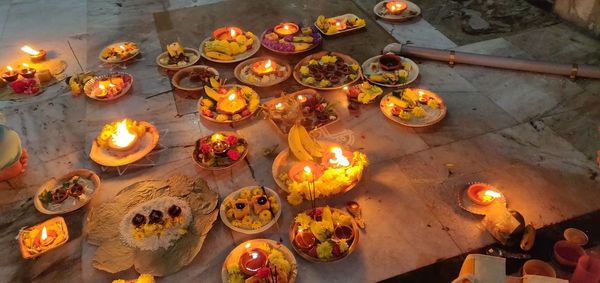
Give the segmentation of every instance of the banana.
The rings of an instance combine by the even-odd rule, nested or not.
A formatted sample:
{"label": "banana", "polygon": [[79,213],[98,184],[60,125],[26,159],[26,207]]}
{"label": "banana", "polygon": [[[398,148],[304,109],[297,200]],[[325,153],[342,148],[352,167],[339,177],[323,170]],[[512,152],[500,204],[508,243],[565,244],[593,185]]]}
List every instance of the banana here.
{"label": "banana", "polygon": [[310,135],[306,129],[306,128],[300,125],[294,125],[299,136],[303,147],[311,156],[316,157],[321,157],[323,156],[322,151],[323,151],[321,147]]}
{"label": "banana", "polygon": [[302,161],[306,161],[313,160],[313,158],[305,149],[302,145],[300,136],[297,130],[298,129],[294,127],[293,126],[288,134],[288,142],[290,151],[298,160]]}

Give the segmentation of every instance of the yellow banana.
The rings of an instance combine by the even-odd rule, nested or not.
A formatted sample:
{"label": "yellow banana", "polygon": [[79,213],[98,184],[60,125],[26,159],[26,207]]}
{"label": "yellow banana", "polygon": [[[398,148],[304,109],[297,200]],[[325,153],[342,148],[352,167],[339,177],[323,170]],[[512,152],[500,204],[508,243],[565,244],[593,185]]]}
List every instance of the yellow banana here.
{"label": "yellow banana", "polygon": [[294,127],[293,126],[288,134],[288,143],[290,151],[298,160],[303,161],[313,160],[312,156],[305,150],[303,146],[302,147],[301,139],[298,133],[297,128]]}
{"label": "yellow banana", "polygon": [[299,136],[303,147],[311,156],[316,157],[321,157],[323,156],[322,151],[323,151],[321,147],[310,135],[306,129],[306,128],[300,125],[294,125]]}

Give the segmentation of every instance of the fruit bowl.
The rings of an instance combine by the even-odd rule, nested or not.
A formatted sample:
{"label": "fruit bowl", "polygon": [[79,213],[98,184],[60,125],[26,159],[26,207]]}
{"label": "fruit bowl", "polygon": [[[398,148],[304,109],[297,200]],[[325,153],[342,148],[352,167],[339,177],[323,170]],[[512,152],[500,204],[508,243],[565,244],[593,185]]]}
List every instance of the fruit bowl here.
{"label": "fruit bowl", "polygon": [[281,214],[281,201],[277,193],[272,189],[260,186],[248,186],[231,193],[226,197],[220,207],[220,218],[226,226],[235,231],[246,234],[255,234],[263,232],[267,230],[277,222]]}
{"label": "fruit bowl", "polygon": [[325,206],[307,210],[297,215],[289,231],[290,241],[294,250],[302,257],[308,261],[320,263],[323,262],[335,262],[347,257],[355,250],[358,244],[360,234],[357,226],[352,217],[343,211],[338,209]]}

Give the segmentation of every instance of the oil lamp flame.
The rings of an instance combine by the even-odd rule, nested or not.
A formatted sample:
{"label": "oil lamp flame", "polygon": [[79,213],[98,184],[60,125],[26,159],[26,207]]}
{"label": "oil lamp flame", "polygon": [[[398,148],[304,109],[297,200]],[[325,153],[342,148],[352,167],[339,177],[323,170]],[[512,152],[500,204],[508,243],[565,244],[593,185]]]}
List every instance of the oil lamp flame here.
{"label": "oil lamp flame", "polygon": [[41,241],[45,241],[46,240],[48,236],[47,235],[47,230],[45,226],[44,225],[41,233]]}
{"label": "oil lamp flame", "polygon": [[7,66],[7,70],[10,72],[14,71],[12,70],[14,69],[10,66]]}
{"label": "oil lamp flame", "polygon": [[112,136],[112,141],[115,146],[122,148],[126,147],[129,145],[135,140],[136,136],[135,134],[131,133],[127,127],[125,118],[123,121],[117,123],[117,127],[116,131]]}
{"label": "oil lamp flame", "polygon": [[313,171],[311,170],[310,165],[309,167],[308,165],[304,167],[304,172],[305,172],[309,174]]}
{"label": "oil lamp flame", "polygon": [[105,89],[105,86],[103,85],[101,83],[98,87],[103,90]]}
{"label": "oil lamp flame", "polygon": [[230,35],[233,39],[235,37],[236,33],[234,29],[232,27],[230,30]]}
{"label": "oil lamp flame", "polygon": [[286,24],[282,27],[286,30],[289,30],[289,26]]}
{"label": "oil lamp flame", "polygon": [[36,56],[40,54],[40,52],[26,45],[22,47],[21,50],[26,53],[33,56]]}
{"label": "oil lamp flame", "polygon": [[420,90],[418,92],[419,95],[423,95],[426,93],[424,91]]}
{"label": "oil lamp flame", "polygon": [[251,246],[250,242],[249,244],[248,242],[245,246],[246,249],[249,249]]}
{"label": "oil lamp flame", "polygon": [[348,159],[343,155],[343,150],[339,147],[333,147],[331,150],[332,154],[333,152],[335,156],[335,159],[330,159],[329,162],[334,165],[338,165],[342,167],[345,167],[350,165],[350,163]]}
{"label": "oil lamp flame", "polygon": [[256,252],[252,252],[251,255],[252,259],[254,259],[258,258],[258,253]]}
{"label": "oil lamp flame", "polygon": [[29,65],[25,63],[22,63],[22,66],[25,68],[29,68]]}
{"label": "oil lamp flame", "polygon": [[276,104],[275,107],[277,110],[283,110],[283,108],[284,108],[282,103],[280,102]]}
{"label": "oil lamp flame", "polygon": [[486,190],[484,193],[484,197],[488,197],[492,199],[500,198],[501,196],[502,195],[498,192],[491,190]]}
{"label": "oil lamp flame", "polygon": [[270,69],[272,65],[272,63],[270,59],[266,62],[266,63],[264,67],[265,67],[266,70]]}
{"label": "oil lamp flame", "polygon": [[232,101],[235,100],[236,96],[235,93],[233,93],[228,96],[228,100]]}
{"label": "oil lamp flame", "polygon": [[120,47],[119,45],[120,49],[122,49],[124,52],[126,49],[124,45],[120,45]]}

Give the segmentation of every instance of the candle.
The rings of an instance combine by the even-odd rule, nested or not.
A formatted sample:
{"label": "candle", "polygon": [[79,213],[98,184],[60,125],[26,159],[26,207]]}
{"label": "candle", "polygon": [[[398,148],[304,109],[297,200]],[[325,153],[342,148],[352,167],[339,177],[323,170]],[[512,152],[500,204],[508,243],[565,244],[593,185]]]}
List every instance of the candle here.
{"label": "candle", "polygon": [[36,50],[26,45],[22,47],[21,50],[29,55],[32,62],[36,63],[40,62],[44,60],[46,55],[46,51],[42,50]]}
{"label": "candle", "polygon": [[12,82],[18,79],[19,72],[18,74],[16,71],[15,72],[11,66],[7,66],[6,69],[6,71],[2,74],[2,78],[6,81],[8,82]]}
{"label": "candle", "polygon": [[285,23],[281,23],[276,26],[275,25],[274,31],[279,35],[283,36],[295,34],[299,30],[299,26],[294,23],[287,22]]}
{"label": "candle", "polygon": [[25,63],[23,63],[19,74],[25,78],[34,78],[35,76],[36,70]]}
{"label": "candle", "polygon": [[407,4],[405,2],[401,1],[390,1],[392,2],[387,2],[386,5],[385,5],[388,12],[396,15],[401,13],[407,8]]}

